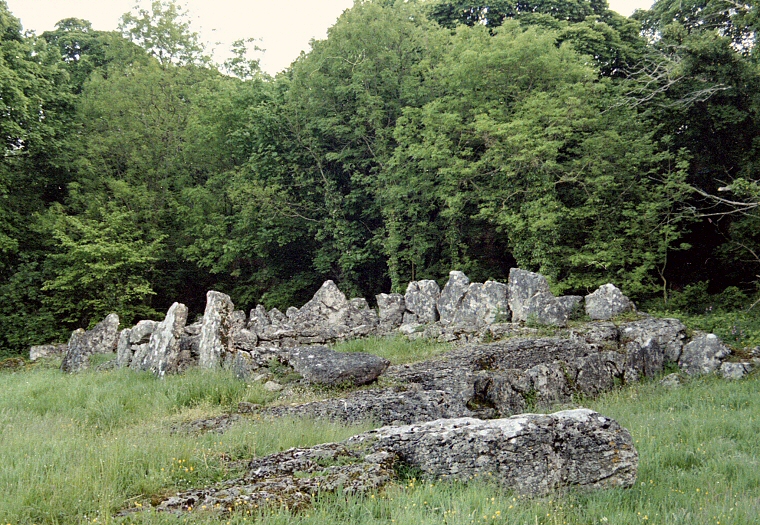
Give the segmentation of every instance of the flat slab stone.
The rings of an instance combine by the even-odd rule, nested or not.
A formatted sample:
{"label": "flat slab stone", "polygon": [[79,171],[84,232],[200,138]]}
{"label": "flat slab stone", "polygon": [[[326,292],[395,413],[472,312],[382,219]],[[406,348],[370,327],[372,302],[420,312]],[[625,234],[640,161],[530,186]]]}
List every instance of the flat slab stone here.
{"label": "flat slab stone", "polygon": [[366,353],[344,352],[337,352],[323,346],[314,346],[312,347],[299,347],[288,351],[285,355],[285,359],[292,368],[304,377],[307,382],[332,386],[348,383],[358,386],[370,383],[386,370],[390,362],[383,358]]}

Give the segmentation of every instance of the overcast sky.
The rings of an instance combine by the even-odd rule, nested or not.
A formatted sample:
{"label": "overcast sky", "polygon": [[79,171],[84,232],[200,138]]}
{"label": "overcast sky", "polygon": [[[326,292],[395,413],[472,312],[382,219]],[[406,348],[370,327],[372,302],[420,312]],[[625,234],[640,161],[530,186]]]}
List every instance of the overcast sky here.
{"label": "overcast sky", "polygon": [[[259,46],[267,50],[261,57],[262,69],[273,74],[285,68],[304,50],[308,50],[310,39],[325,39],[327,30],[344,10],[353,5],[353,0],[187,0],[179,2],[186,5],[193,19],[194,29],[201,33],[203,40],[211,43],[220,42],[217,48],[228,50],[232,41],[253,37],[261,39]],[[130,11],[136,0],[6,0],[12,13],[21,20],[24,28],[34,30],[37,34],[54,29],[55,23],[64,18],[78,18],[89,20],[97,30],[115,30],[122,13]],[[652,5],[652,0],[608,0],[612,9],[629,16],[637,7],[645,9]],[[142,0],[143,5],[149,5],[149,0]]]}

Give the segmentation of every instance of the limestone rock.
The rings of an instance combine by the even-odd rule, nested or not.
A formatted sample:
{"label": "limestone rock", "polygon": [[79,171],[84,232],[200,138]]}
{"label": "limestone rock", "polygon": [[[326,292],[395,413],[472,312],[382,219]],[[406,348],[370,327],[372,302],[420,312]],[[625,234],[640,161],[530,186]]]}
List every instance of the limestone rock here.
{"label": "limestone rock", "polygon": [[404,296],[396,293],[388,294],[383,293],[376,296],[379,313],[378,312],[380,328],[387,330],[392,330],[402,325],[405,308],[406,310]]}
{"label": "limestone rock", "polygon": [[129,343],[135,345],[148,343],[151,335],[159,323],[157,321],[147,320],[140,320],[130,331]]}
{"label": "limestone rock", "polygon": [[325,347],[313,346],[296,348],[287,352],[284,356],[288,364],[308,382],[332,386],[348,383],[358,386],[367,384],[372,382],[387,369],[390,364],[388,360],[370,354],[354,352],[337,352]]}
{"label": "limestone rock", "polygon": [[176,373],[179,365],[181,346],[181,339],[183,335],[188,313],[187,307],[183,304],[175,302],[169,309],[164,320],[157,325],[151,335],[148,345],[148,353],[142,365],[143,369],[149,369],[158,377],[163,377],[167,374]]}
{"label": "limestone rock", "polygon": [[593,320],[607,320],[626,312],[633,310],[633,305],[629,299],[616,287],[609,283],[602,286],[592,293],[585,297],[585,307],[587,315]]}
{"label": "limestone rock", "polygon": [[78,372],[89,368],[89,356],[96,353],[111,353],[116,351],[119,335],[118,331],[119,319],[118,314],[112,313],[99,323],[90,331],[79,329],[73,332],[69,341],[66,354],[61,365],[61,370],[71,373]]}
{"label": "limestone rock", "polygon": [[349,439],[348,443],[369,441],[373,450],[394,453],[404,465],[421,470],[426,476],[466,481],[477,476],[492,480],[507,489],[526,495],[543,495],[564,487],[613,488],[631,487],[635,483],[638,465],[638,455],[629,432],[613,420],[587,409],[578,409],[546,415],[528,414],[487,421],[471,418],[440,420],[414,425],[384,427]]}
{"label": "limestone rock", "polygon": [[346,297],[339,289],[331,279],[323,283],[323,284],[310,301],[305,304],[300,310],[295,317],[288,317],[296,324],[304,325],[323,324],[339,324],[343,321],[342,317],[343,311],[349,305]]}
{"label": "limestone rock", "polygon": [[681,354],[686,336],[686,328],[680,320],[666,318],[660,319],[651,317],[623,324],[619,327],[621,343],[636,342],[643,344],[650,339],[654,339],[664,351],[666,359],[672,362],[678,362]]}
{"label": "limestone rock", "polygon": [[627,357],[625,367],[625,373],[624,378],[627,383],[639,381],[643,377],[654,377],[663,371],[665,356],[664,350],[660,346],[655,339],[649,339],[643,344],[636,342],[631,342],[627,343],[626,348]]}
{"label": "limestone rock", "polygon": [[249,322],[247,329],[257,334],[261,332],[267,327],[271,325],[271,321],[267,312],[263,305],[258,304],[255,309],[251,310]]}
{"label": "limestone rock", "polygon": [[29,358],[30,361],[34,361],[38,359],[63,355],[67,353],[68,344],[48,344],[46,345],[36,345],[30,347]]}
{"label": "limestone rock", "polygon": [[132,352],[133,352],[129,367],[133,370],[138,371],[147,370],[148,368],[146,364],[149,353],[149,343],[137,345],[132,345]]}
{"label": "limestone rock", "polygon": [[157,507],[157,511],[186,512],[191,511],[228,513],[232,509],[253,511],[271,504],[298,511],[307,507],[315,496],[340,491],[344,494],[356,494],[379,489],[396,478],[399,469],[416,469],[422,471],[426,477],[468,481],[476,477],[487,479],[519,494],[538,496],[569,487],[589,489],[625,488],[634,486],[638,467],[638,455],[629,432],[613,420],[586,408],[549,414],[527,414],[511,418],[485,421],[471,418],[441,419],[423,424],[384,427],[352,437],[341,443],[328,443],[309,448],[296,448],[251,460],[243,477],[210,487],[186,491],[166,499]]}
{"label": "limestone rock", "polygon": [[205,369],[212,369],[220,366],[227,353],[232,351],[233,314],[234,306],[230,297],[220,292],[210,291],[207,294],[207,301],[202,324],[199,346],[200,357],[199,366]]}
{"label": "limestone rock", "polygon": [[752,363],[746,362],[725,362],[721,364],[719,371],[722,377],[729,380],[737,380],[742,379],[748,375],[752,371],[753,367]]}
{"label": "limestone rock", "polygon": [[679,360],[679,366],[686,373],[690,375],[708,374],[717,371],[721,364],[721,360],[730,355],[731,350],[723,344],[715,334],[707,334],[694,339],[684,347],[683,351]]}
{"label": "limestone rock", "polygon": [[666,376],[660,381],[660,385],[667,388],[679,388],[683,382],[683,378],[677,373],[671,373]]}
{"label": "limestone rock", "polygon": [[445,325],[453,323],[457,312],[461,308],[463,300],[470,286],[470,280],[462,271],[451,271],[448,281],[441,292],[437,304],[437,308],[440,318],[440,322]]}
{"label": "limestone rock", "polygon": [[471,326],[475,328],[480,328],[498,322],[505,322],[510,320],[511,316],[507,299],[508,291],[507,285],[492,280],[485,283],[470,283],[453,318],[453,324],[458,325]]}
{"label": "limestone rock", "polygon": [[508,288],[508,303],[512,313],[512,320],[525,322],[531,321],[546,325],[565,326],[573,308],[575,299],[558,299],[551,292],[545,277],[539,274],[515,268],[510,269]]}
{"label": "limestone rock", "polygon": [[125,329],[120,332],[116,351],[117,355],[116,366],[118,368],[125,368],[129,366],[133,356],[133,350],[132,345],[130,342],[130,337],[132,329]]}
{"label": "limestone rock", "polygon": [[438,316],[437,303],[440,296],[440,288],[436,282],[432,280],[423,280],[421,281],[413,281],[408,284],[405,296],[405,305],[406,311],[403,322],[405,324],[411,324],[418,323],[422,324],[433,323],[438,320]]}

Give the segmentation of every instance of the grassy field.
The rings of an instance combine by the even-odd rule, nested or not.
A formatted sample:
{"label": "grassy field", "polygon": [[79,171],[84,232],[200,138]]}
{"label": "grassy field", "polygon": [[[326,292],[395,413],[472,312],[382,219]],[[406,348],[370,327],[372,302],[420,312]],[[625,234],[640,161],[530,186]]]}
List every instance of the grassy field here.
{"label": "grassy field", "polygon": [[[631,431],[640,453],[639,481],[633,489],[589,493],[572,491],[540,499],[518,498],[482,478],[465,483],[443,483],[412,478],[400,480],[383,491],[358,497],[325,496],[307,511],[297,514],[272,510],[257,515],[235,514],[223,519],[201,512],[179,517],[146,512],[120,518],[113,517],[121,508],[138,505],[147,509],[164,496],[186,488],[203,486],[241,474],[245,459],[298,446],[341,440],[372,425],[350,427],[306,420],[243,419],[224,434],[189,434],[175,429],[179,423],[232,411],[240,401],[270,404],[276,395],[236,380],[226,373],[192,373],[159,381],[149,375],[120,370],[67,376],[52,367],[38,366],[28,370],[0,374],[0,525],[112,523],[159,524],[248,523],[287,524],[461,524],[469,523],[542,524],[758,524],[760,513],[760,376],[731,383],[712,378],[694,379],[678,389],[668,390],[651,381],[578,403],[614,418]],[[372,350],[396,362],[412,360],[412,355],[437,353],[441,348],[396,345],[384,349],[379,341]]]}

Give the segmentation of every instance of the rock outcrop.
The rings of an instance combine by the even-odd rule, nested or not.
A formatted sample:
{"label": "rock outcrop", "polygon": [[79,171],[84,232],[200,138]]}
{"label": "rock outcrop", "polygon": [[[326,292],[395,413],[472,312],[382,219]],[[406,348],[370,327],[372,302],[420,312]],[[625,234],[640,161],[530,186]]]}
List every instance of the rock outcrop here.
{"label": "rock outcrop", "polygon": [[590,410],[579,409],[551,414],[527,414],[511,418],[486,421],[471,418],[443,419],[423,424],[385,427],[352,437],[344,442],[290,450],[250,461],[245,477],[208,488],[186,491],[165,500],[157,508],[161,511],[215,511],[226,514],[232,509],[253,509],[268,505],[299,509],[308,506],[315,495],[341,490],[345,493],[356,494],[380,488],[395,478],[401,467],[420,470],[426,477],[465,481],[480,476],[520,494],[539,496],[564,487],[577,487],[591,489],[629,487],[635,483],[638,465],[638,455],[629,432],[613,420]]}
{"label": "rock outcrop", "polygon": [[45,345],[39,345],[31,346],[29,360],[33,361],[44,358],[61,356],[65,355],[68,349],[68,344],[47,344]]}
{"label": "rock outcrop", "polygon": [[67,352],[60,367],[64,372],[73,373],[89,368],[89,357],[94,354],[107,354],[116,352],[119,335],[118,331],[119,323],[119,316],[113,312],[91,330],[87,331],[79,329],[73,332],[67,346]]}
{"label": "rock outcrop", "polygon": [[440,297],[440,288],[436,282],[432,280],[424,280],[420,281],[414,281],[409,283],[405,295],[405,306],[406,310],[403,320],[403,324],[422,324],[433,323],[437,321],[439,317],[438,310],[438,301]]}

